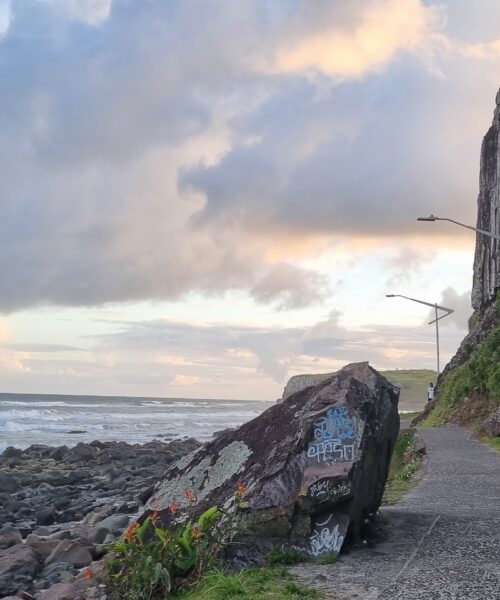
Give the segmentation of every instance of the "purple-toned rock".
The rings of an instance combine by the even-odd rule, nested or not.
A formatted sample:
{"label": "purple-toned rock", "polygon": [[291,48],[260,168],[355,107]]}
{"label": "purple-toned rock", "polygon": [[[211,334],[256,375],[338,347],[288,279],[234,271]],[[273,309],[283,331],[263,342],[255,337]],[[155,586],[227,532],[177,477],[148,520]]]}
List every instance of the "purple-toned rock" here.
{"label": "purple-toned rock", "polygon": [[[238,482],[247,484],[245,522],[253,533],[252,545],[273,546],[294,547],[313,557],[335,555],[339,552],[348,533],[355,539],[359,539],[364,521],[378,510],[385,486],[391,455],[399,430],[398,400],[400,391],[365,362],[346,366],[334,376],[316,386],[299,391],[242,426],[219,437],[173,465],[158,484],[146,508],[159,511],[161,520],[171,526],[212,506],[231,507]],[[196,505],[190,504],[184,496],[185,489],[191,490],[198,500]],[[167,507],[172,501],[182,506],[181,510],[173,516]]]}
{"label": "purple-toned rock", "polygon": [[39,600],[80,600],[85,598],[81,583],[57,583],[41,593],[37,594],[36,599]]}
{"label": "purple-toned rock", "polygon": [[77,568],[81,568],[89,565],[92,561],[92,557],[89,551],[83,546],[77,542],[71,540],[65,539],[59,542],[59,543],[49,555],[45,562],[47,565],[53,562],[66,562]]}
{"label": "purple-toned rock", "polygon": [[14,594],[21,589],[29,588],[40,567],[38,556],[33,549],[22,544],[17,544],[0,552],[0,598],[6,595]]}

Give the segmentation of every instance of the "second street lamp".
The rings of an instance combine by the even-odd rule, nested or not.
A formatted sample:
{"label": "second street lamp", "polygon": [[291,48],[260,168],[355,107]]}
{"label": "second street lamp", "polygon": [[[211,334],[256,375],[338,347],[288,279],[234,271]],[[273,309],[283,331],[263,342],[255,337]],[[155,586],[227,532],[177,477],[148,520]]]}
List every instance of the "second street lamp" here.
{"label": "second street lamp", "polygon": [[436,221],[447,221],[468,229],[500,241],[500,235],[490,231],[484,230],[470,226],[448,218],[441,218],[431,214],[429,217],[420,217],[416,219],[419,221],[433,222]]}
{"label": "second street lamp", "polygon": [[[428,323],[431,324],[435,323],[436,327],[436,338],[437,360],[437,375],[439,378],[440,372],[440,358],[439,335],[439,330],[438,321],[443,318],[453,313],[455,310],[441,306],[436,303],[431,303],[424,301],[408,297],[403,295],[397,294],[386,294],[386,297],[392,298],[395,297],[403,298],[421,304],[431,307],[435,310],[435,319]],[[438,317],[438,310],[444,311],[446,313]]]}

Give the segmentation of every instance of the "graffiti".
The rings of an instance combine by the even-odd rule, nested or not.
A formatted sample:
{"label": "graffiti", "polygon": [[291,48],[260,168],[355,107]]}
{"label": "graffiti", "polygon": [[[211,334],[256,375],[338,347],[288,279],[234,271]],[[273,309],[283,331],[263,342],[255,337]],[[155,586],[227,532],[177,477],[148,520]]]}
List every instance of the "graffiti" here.
{"label": "graffiti", "polygon": [[351,491],[351,485],[349,481],[344,481],[334,484],[329,479],[324,479],[316,482],[309,487],[309,496],[320,499],[326,497],[331,498],[350,495]]}
{"label": "graffiti", "polygon": [[329,409],[325,416],[321,417],[315,421],[313,425],[314,429],[313,440],[308,446],[307,456],[317,462],[325,462],[329,463],[354,461],[356,458],[355,445],[359,437],[360,429],[358,419],[349,415],[347,407],[343,406],[342,407]]}
{"label": "graffiti", "polygon": [[310,539],[310,552],[313,556],[317,557],[324,554],[338,554],[342,546],[345,537],[340,532],[340,525],[335,519],[333,514],[330,514],[326,520],[316,523],[315,528]]}
{"label": "graffiti", "polygon": [[336,439],[344,440],[356,437],[356,429],[357,422],[349,414],[346,406],[333,409],[329,409],[325,416],[318,419],[314,422],[314,440],[321,441]]}

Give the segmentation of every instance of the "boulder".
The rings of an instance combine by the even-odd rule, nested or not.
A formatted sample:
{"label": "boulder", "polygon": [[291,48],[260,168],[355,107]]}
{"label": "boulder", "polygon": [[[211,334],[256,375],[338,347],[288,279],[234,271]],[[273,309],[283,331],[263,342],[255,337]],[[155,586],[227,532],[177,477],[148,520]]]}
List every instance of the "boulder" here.
{"label": "boulder", "polygon": [[500,436],[500,406],[496,411],[491,414],[480,426],[480,433],[482,433],[492,437],[496,437]]}
{"label": "boulder", "polygon": [[54,562],[66,562],[77,568],[81,568],[89,565],[92,561],[92,557],[89,551],[85,547],[78,543],[67,539],[65,539],[60,541],[54,550],[50,553],[45,562],[47,564]]}
{"label": "boulder", "polygon": [[22,539],[22,535],[18,529],[10,525],[6,525],[0,529],[0,549],[5,549],[17,544],[21,543]]}
{"label": "boulder", "polygon": [[17,544],[0,552],[0,598],[5,595],[14,594],[23,588],[29,588],[32,581],[39,569],[39,559],[33,549],[22,544]]}
{"label": "boulder", "polygon": [[[399,430],[398,400],[400,391],[365,362],[346,366],[334,376],[317,385],[297,392],[238,429],[221,436],[171,466],[157,486],[142,518],[155,509],[164,525],[173,526],[213,505],[228,508],[233,504],[237,483],[244,482],[247,487],[245,498],[245,523],[252,532],[251,544],[255,547],[293,547],[312,557],[338,554],[348,533],[353,540],[361,539],[364,522],[378,510],[385,486],[391,455]],[[196,503],[189,502],[183,494],[187,488],[196,496]],[[181,508],[173,514],[167,506],[175,501]]]}
{"label": "boulder", "polygon": [[36,599],[39,600],[79,600],[85,598],[81,583],[77,582],[75,583],[57,583],[41,593],[37,594]]}

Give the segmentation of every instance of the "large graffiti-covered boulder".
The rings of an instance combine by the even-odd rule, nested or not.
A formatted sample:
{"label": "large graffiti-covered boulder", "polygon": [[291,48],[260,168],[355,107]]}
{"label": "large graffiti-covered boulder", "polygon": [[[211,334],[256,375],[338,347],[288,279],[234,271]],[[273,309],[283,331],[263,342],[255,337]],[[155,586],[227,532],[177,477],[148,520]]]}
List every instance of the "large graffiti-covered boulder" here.
{"label": "large graffiti-covered boulder", "polygon": [[[252,535],[253,547],[293,547],[315,558],[339,553],[347,534],[359,539],[364,521],[378,510],[386,481],[390,459],[399,428],[398,401],[400,391],[366,363],[349,364],[331,378],[315,386],[299,391],[236,430],[227,432],[173,465],[158,484],[147,508],[159,512],[159,518],[167,525],[171,526],[213,505],[228,508],[233,501],[236,486],[243,481],[246,487],[245,518]],[[186,489],[196,496],[196,504],[185,498]],[[179,510],[168,509],[174,504]]]}

